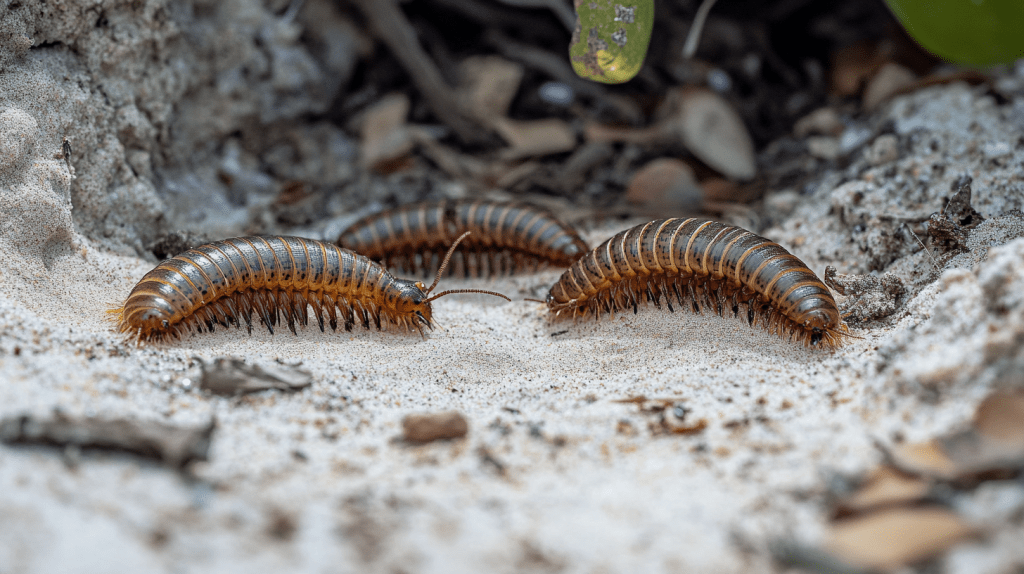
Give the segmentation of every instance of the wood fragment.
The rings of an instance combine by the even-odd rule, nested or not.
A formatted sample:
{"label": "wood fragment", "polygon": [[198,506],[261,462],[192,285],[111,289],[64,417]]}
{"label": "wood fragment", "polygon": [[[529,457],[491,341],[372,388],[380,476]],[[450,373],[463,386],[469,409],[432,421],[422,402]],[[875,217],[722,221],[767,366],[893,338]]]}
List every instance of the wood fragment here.
{"label": "wood fragment", "polygon": [[216,426],[212,418],[208,423],[194,427],[175,426],[155,421],[134,420],[121,418],[74,417],[56,410],[52,417],[40,417],[26,414],[0,419],[0,441],[9,444],[42,444],[74,449],[91,448],[105,450],[122,451],[158,460],[173,468],[180,469],[190,462],[207,460],[212,434]]}
{"label": "wood fragment", "polygon": [[455,93],[446,83],[437,67],[420,44],[415,31],[395,0],[353,0],[363,13],[375,33],[388,47],[402,64],[436,116],[453,130],[457,136],[465,142],[472,143],[483,141],[486,137],[473,123],[458,111]]}

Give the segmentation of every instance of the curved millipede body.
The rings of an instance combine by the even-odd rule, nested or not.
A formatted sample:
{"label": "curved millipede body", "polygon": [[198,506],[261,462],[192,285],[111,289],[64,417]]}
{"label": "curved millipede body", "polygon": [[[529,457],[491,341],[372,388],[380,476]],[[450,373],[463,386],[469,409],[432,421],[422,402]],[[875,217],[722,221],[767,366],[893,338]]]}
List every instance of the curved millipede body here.
{"label": "curved millipede body", "polygon": [[213,331],[215,325],[240,327],[244,323],[251,334],[254,314],[273,333],[274,327],[284,322],[294,334],[296,323],[308,324],[309,307],[322,332],[326,323],[336,330],[339,320],[347,331],[357,322],[383,330],[389,325],[424,331],[433,328],[431,301],[448,294],[464,292],[486,293],[506,298],[501,294],[477,290],[455,290],[429,296],[438,279],[427,289],[422,283],[395,278],[379,264],[351,251],[329,243],[295,237],[271,236],[250,236],[223,240],[199,246],[165,261],[143,277],[120,308],[112,311],[117,315],[117,330],[139,341],[160,341],[177,339],[191,332]]}
{"label": "curved millipede body", "polygon": [[663,295],[670,311],[673,300],[698,312],[707,307],[720,314],[743,315],[751,325],[758,323],[771,332],[810,344],[834,348],[849,334],[830,291],[804,263],[777,244],[743,229],[699,218],[656,220],[619,233],[574,263],[551,288],[547,300],[548,308],[557,315],[567,313],[574,317],[600,314],[632,307],[635,313],[639,301],[646,299],[659,307]]}
{"label": "curved millipede body", "polygon": [[338,244],[380,261],[388,268],[403,272],[429,274],[436,270],[448,244],[465,232],[472,232],[472,236],[461,245],[452,268],[452,274],[473,277],[507,274],[537,268],[544,265],[568,266],[588,250],[588,246],[574,229],[559,220],[548,211],[522,203],[509,203],[478,200],[447,200],[438,202],[412,204],[365,217],[352,225],[339,236]]}

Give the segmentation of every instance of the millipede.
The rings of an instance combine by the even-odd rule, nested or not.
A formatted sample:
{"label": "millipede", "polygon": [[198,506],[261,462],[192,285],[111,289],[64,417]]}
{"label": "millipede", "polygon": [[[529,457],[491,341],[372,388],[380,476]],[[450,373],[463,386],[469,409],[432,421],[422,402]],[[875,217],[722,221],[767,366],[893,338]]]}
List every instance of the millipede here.
{"label": "millipede", "polygon": [[450,268],[453,275],[479,277],[511,274],[541,268],[549,265],[567,267],[590,249],[578,232],[548,211],[525,203],[476,200],[445,200],[407,205],[361,218],[340,234],[338,244],[380,261],[388,268],[396,271],[428,275],[438,268],[438,263],[453,239],[467,232],[472,233],[457,252],[456,263]]}
{"label": "millipede", "polygon": [[690,306],[696,314],[707,308],[721,315],[741,316],[742,310],[750,326],[759,324],[771,333],[809,345],[836,348],[850,335],[829,289],[803,262],[776,243],[743,229],[700,218],[680,219],[657,220],[620,232],[576,261],[551,288],[546,301],[547,307],[556,317],[566,314],[576,317],[596,316],[631,308],[636,312],[639,303],[645,300],[659,308],[662,297],[671,312],[673,298],[682,307]]}
{"label": "millipede", "polygon": [[296,323],[308,325],[310,307],[322,332],[326,324],[336,331],[340,321],[348,332],[358,322],[368,329],[386,330],[389,325],[418,330],[421,336],[434,327],[431,302],[447,295],[458,293],[482,293],[510,299],[499,293],[474,289],[450,290],[431,296],[454,250],[468,233],[454,240],[429,289],[418,281],[397,279],[381,265],[359,254],[327,242],[288,236],[252,236],[227,239],[196,247],[163,262],[146,274],[132,290],[122,306],[111,310],[116,319],[116,330],[140,342],[177,340],[189,333],[213,332],[216,325],[240,327],[244,323],[251,335],[254,315],[273,333],[280,321],[296,334]]}

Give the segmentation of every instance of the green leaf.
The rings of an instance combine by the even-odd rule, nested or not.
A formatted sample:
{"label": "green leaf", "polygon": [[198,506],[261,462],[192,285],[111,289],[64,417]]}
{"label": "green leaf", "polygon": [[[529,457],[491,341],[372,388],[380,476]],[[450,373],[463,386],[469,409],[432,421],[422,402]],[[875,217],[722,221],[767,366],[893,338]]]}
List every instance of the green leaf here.
{"label": "green leaf", "polygon": [[573,68],[580,77],[604,83],[621,83],[632,79],[641,69],[648,47],[654,20],[654,0],[575,0],[577,20],[569,51]]}
{"label": "green leaf", "polygon": [[980,66],[989,66],[1002,63],[1009,63],[1024,57],[1024,0],[886,0],[893,12],[914,39],[927,50],[946,60],[957,63]]}

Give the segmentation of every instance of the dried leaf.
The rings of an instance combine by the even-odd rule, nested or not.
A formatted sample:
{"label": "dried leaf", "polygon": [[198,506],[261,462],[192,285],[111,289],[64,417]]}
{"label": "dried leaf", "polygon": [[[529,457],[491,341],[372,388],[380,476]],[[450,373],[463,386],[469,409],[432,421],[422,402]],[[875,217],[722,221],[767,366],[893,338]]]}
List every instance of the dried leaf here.
{"label": "dried leaf", "polygon": [[963,477],[996,471],[1014,471],[1024,468],[1024,393],[997,391],[986,397],[978,407],[975,414],[973,428],[941,437],[936,442],[955,465],[958,473]]}
{"label": "dried leaf", "polygon": [[458,96],[461,104],[466,113],[479,121],[484,125],[491,125],[496,118],[505,118],[518,89],[524,72],[522,65],[497,56],[470,56],[460,64],[461,83]]}
{"label": "dried leaf", "polygon": [[826,548],[848,563],[869,568],[891,569],[925,560],[943,552],[955,544],[971,536],[975,531],[954,513],[940,508],[900,508],[871,513],[864,516],[837,522],[832,526]]}
{"label": "dried leaf", "polygon": [[509,160],[533,156],[537,156],[570,151],[576,147],[576,135],[568,123],[556,118],[527,121],[521,121],[504,118],[498,118],[494,123],[499,134],[510,144],[511,148],[502,152],[502,159]]}
{"label": "dried leaf", "polygon": [[207,460],[208,453],[215,424],[213,420],[199,427],[180,427],[153,421],[142,421],[123,419],[75,418],[56,411],[52,418],[41,418],[30,415],[15,416],[0,420],[0,442],[19,444],[46,444],[67,447],[92,448],[124,451],[159,460],[174,468],[180,468],[194,460]]}
{"label": "dried leaf", "polygon": [[692,153],[709,166],[731,179],[743,181],[751,179],[756,175],[756,167],[753,142],[740,116],[729,103],[713,92],[703,89],[685,88],[671,92],[659,113],[661,126],[665,133],[675,134]]}
{"label": "dried leaf", "polygon": [[380,171],[387,171],[389,167],[401,162],[412,150],[413,140],[409,131],[405,126],[410,107],[410,101],[406,95],[397,93],[387,96],[367,109],[361,127],[362,146],[361,151],[361,162],[364,167]]}
{"label": "dried leaf", "polygon": [[912,503],[921,500],[927,496],[930,490],[930,485],[927,481],[904,474],[889,466],[882,466],[873,471],[860,486],[857,491],[843,500],[839,504],[839,514],[859,513],[872,509],[884,506]]}
{"label": "dried leaf", "polygon": [[926,443],[919,443],[895,446],[890,452],[893,464],[902,471],[912,474],[943,479],[950,479],[956,476],[957,468],[947,455],[935,442],[931,441]]}
{"label": "dried leaf", "polygon": [[974,418],[974,427],[977,432],[989,439],[1013,445],[1024,451],[1024,394],[1018,392],[998,391],[991,394],[983,400],[976,410]]}
{"label": "dried leaf", "polygon": [[312,375],[306,371],[295,367],[270,365],[263,367],[256,365],[249,365],[239,359],[222,357],[203,365],[200,387],[215,394],[228,395],[248,393],[274,389],[286,391],[300,390],[311,385]]}

